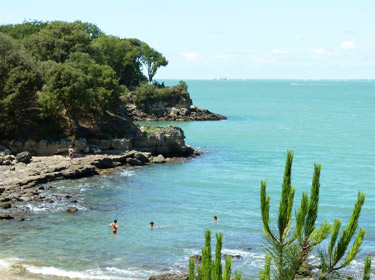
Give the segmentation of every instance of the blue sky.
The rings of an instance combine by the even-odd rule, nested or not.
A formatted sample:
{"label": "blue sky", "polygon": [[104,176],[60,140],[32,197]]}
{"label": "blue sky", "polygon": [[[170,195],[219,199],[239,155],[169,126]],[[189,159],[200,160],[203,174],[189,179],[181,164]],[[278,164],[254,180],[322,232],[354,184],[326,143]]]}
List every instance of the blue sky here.
{"label": "blue sky", "polygon": [[254,79],[258,78],[305,79],[375,79],[375,1],[354,0],[326,1],[281,0],[120,0],[0,0],[0,24],[19,23],[26,19],[73,21],[79,19],[97,24],[105,33],[128,38],[139,38],[165,55],[169,61],[169,65],[159,70],[155,79],[208,79],[224,77]]}

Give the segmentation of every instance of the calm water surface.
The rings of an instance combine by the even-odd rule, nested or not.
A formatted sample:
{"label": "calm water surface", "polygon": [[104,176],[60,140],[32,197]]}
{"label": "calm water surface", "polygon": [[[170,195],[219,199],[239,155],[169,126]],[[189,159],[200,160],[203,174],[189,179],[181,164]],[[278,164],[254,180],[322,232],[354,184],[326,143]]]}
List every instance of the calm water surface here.
{"label": "calm water surface", "polygon": [[[54,192],[72,195],[78,202],[80,210],[76,215],[68,215],[64,211],[71,203],[64,201],[46,205],[30,205],[33,215],[31,220],[20,223],[2,222],[0,230],[0,267],[21,260],[33,261],[27,268],[33,272],[83,278],[118,279],[144,279],[153,274],[172,272],[186,272],[189,256],[197,254],[203,245],[205,229],[224,233],[224,253],[241,255],[241,259],[233,261],[234,270],[241,270],[245,279],[256,277],[262,264],[262,252],[258,249],[262,239],[262,226],[260,218],[259,199],[260,180],[268,179],[268,191],[271,197],[271,217],[273,221],[277,214],[286,150],[292,148],[295,152],[293,167],[293,186],[297,187],[295,204],[298,205],[302,192],[310,189],[314,163],[322,163],[319,221],[327,220],[332,223],[335,218],[341,218],[346,226],[359,190],[365,192],[367,196],[359,224],[368,231],[359,257],[352,267],[352,271],[359,271],[366,253],[375,253],[375,81],[344,81],[230,80],[225,81],[187,81],[195,105],[228,116],[228,120],[215,122],[159,123],[161,125],[175,124],[182,127],[186,136],[186,143],[204,152],[202,156],[185,163],[154,165],[131,171],[124,171],[115,175],[68,181],[53,182]],[[108,226],[117,217],[119,224],[119,233],[114,236]],[[147,226],[152,221],[161,228],[151,231]],[[213,223],[211,218],[215,215],[219,217],[220,223]],[[165,81],[171,86],[179,81]],[[46,195],[54,195],[51,189]]]}

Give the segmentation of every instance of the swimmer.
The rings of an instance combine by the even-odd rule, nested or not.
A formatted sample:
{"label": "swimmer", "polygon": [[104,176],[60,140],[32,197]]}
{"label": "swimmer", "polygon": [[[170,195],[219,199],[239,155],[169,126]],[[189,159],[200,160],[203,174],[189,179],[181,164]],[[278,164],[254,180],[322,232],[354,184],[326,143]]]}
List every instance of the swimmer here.
{"label": "swimmer", "polygon": [[150,229],[160,228],[158,226],[154,226],[154,222],[151,221],[150,224]]}
{"label": "swimmer", "polygon": [[212,217],[214,218],[214,220],[213,218],[214,222],[219,222],[218,218],[217,217],[217,216]]}
{"label": "swimmer", "polygon": [[118,223],[117,225],[117,220],[114,220],[114,223],[112,223],[108,226],[111,227],[113,227],[113,233],[117,233]]}

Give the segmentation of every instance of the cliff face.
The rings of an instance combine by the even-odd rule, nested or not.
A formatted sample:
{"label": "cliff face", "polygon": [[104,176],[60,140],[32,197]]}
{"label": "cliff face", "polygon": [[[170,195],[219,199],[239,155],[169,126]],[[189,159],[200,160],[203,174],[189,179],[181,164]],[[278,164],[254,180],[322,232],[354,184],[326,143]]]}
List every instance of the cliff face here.
{"label": "cliff face", "polygon": [[[66,155],[69,146],[73,144],[76,153],[89,154],[99,154],[103,153],[118,154],[134,149],[155,154],[162,154],[166,156],[190,156],[195,150],[185,145],[184,134],[181,128],[175,126],[161,127],[153,127],[144,126],[137,129],[136,133],[123,138],[103,139],[93,139],[80,138],[73,142],[65,139],[54,141],[41,140],[37,142],[32,140],[20,141],[13,140],[7,143],[3,143],[4,147],[0,149],[0,155],[6,153],[11,153],[16,154],[25,151],[31,152],[37,155],[44,156],[62,154]],[[3,152],[8,148],[10,152]]]}

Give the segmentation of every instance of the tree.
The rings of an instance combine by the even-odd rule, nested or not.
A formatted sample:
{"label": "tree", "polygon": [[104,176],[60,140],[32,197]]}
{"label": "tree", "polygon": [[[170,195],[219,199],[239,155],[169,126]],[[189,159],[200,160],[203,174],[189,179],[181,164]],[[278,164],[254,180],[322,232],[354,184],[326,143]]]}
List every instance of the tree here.
{"label": "tree", "polygon": [[[223,272],[222,270],[221,257],[221,253],[223,237],[223,233],[217,233],[216,236],[217,243],[216,244],[215,256],[215,260],[212,259],[211,250],[211,231],[207,230],[205,233],[205,245],[202,249],[202,258],[201,265],[197,267],[198,274],[197,277],[198,280],[230,280],[231,274],[231,263],[232,259],[230,257],[226,257],[225,262],[225,267]],[[189,280],[195,279],[194,270],[195,272],[195,264],[194,260],[190,259],[189,262]],[[241,280],[241,273],[235,272],[235,280]]]}
{"label": "tree", "polygon": [[30,36],[31,35],[37,33],[43,29],[48,25],[48,22],[45,22],[36,20],[32,20],[30,21],[25,21],[21,24],[17,24],[1,25],[0,28],[0,32],[2,32],[10,36],[14,39],[23,39]]}
{"label": "tree", "polygon": [[325,279],[332,272],[341,269],[350,263],[357,254],[365,232],[361,229],[344,263],[338,266],[336,266],[345,253],[349,243],[356,231],[359,217],[365,198],[365,194],[359,193],[350,221],[346,228],[343,232],[333,255],[332,254],[341,224],[337,219],[332,229],[328,222],[324,222],[318,227],[315,225],[318,214],[318,210],[320,183],[320,176],[321,166],[316,164],[314,167],[313,179],[310,196],[304,192],[301,200],[301,205],[296,215],[296,224],[294,233],[291,234],[292,211],[293,207],[295,188],[291,187],[292,164],[294,152],[288,150],[279,209],[277,232],[272,232],[269,223],[270,197],[266,195],[267,181],[261,181],[261,191],[260,197],[262,218],[266,243],[264,249],[267,255],[265,269],[261,274],[262,279],[270,279],[271,275],[269,271],[271,263],[277,268],[274,274],[275,279],[295,279],[297,273],[307,259],[313,249],[331,234],[331,238],[329,250],[329,261],[322,259],[322,264],[319,266],[322,270],[321,279]]}
{"label": "tree", "polygon": [[87,53],[73,53],[64,64],[55,64],[46,74],[46,82],[39,100],[41,107],[41,113],[43,117],[59,118],[62,120],[64,115],[68,118],[69,126],[71,133],[75,134],[83,121],[92,127],[99,123],[107,110],[111,110],[118,104],[121,88],[118,83],[115,72],[109,66],[96,64]]}
{"label": "tree", "polygon": [[91,46],[93,57],[97,63],[109,65],[116,73],[120,83],[128,87],[136,87],[142,82],[146,80],[141,71],[141,65],[140,60],[141,52],[138,44],[139,40],[135,39],[121,39],[115,36],[108,36],[104,35],[92,41]]}
{"label": "tree", "polygon": [[69,23],[60,21],[56,21],[50,23],[39,32],[28,37],[25,42],[25,47],[32,55],[40,60],[53,60],[57,62],[64,62],[72,52],[83,52],[88,51],[88,46],[92,39],[89,34],[85,31],[80,23]]}
{"label": "tree", "polygon": [[0,53],[2,54],[0,57],[0,120],[0,136],[5,137],[11,135],[15,137],[20,127],[32,119],[31,109],[34,109],[36,97],[36,93],[41,87],[42,83],[40,75],[36,70],[36,67],[34,61],[18,49],[13,40],[6,35],[0,33]]}
{"label": "tree", "polygon": [[104,33],[97,25],[88,22],[76,21],[73,23],[78,23],[87,34],[89,34],[92,39],[98,38],[99,37],[105,34]]}
{"label": "tree", "polygon": [[162,66],[167,66],[168,62],[165,57],[154,49],[150,47],[145,43],[144,42],[141,48],[141,57],[140,59],[142,63],[147,69],[148,79],[151,84],[152,81],[154,76],[155,76],[157,69],[161,67]]}

